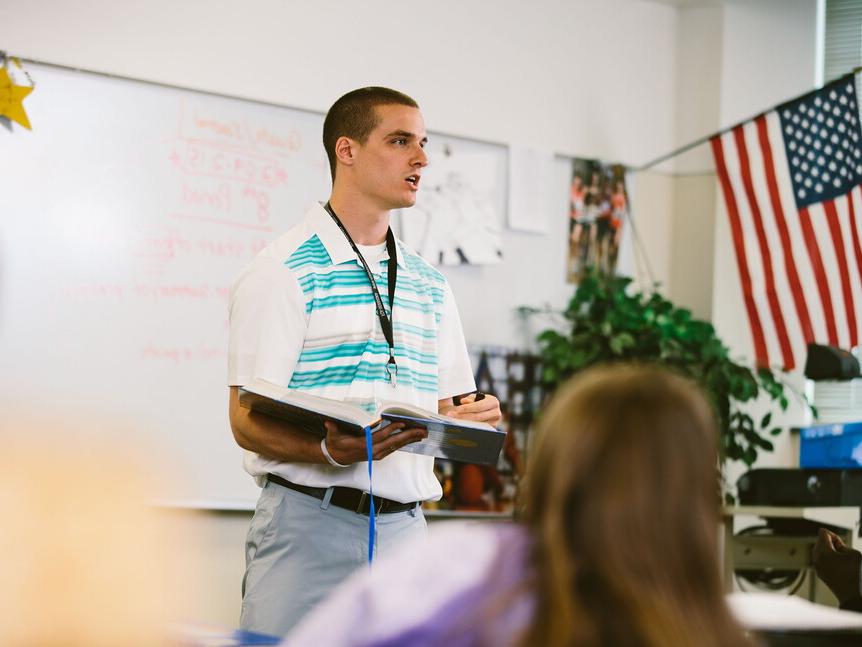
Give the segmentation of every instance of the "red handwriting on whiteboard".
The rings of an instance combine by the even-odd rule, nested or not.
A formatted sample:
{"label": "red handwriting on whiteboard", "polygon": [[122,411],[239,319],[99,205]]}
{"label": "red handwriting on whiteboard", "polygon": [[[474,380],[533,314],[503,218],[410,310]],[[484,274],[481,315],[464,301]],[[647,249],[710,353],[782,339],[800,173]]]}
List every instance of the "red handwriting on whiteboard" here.
{"label": "red handwriting on whiteboard", "polygon": [[262,223],[268,222],[270,217],[269,206],[270,202],[269,193],[262,189],[258,189],[251,186],[246,186],[242,193],[243,197],[249,199],[256,208],[256,212],[257,220]]}
{"label": "red handwriting on whiteboard", "polygon": [[246,254],[246,247],[244,243],[235,240],[219,241],[208,239],[198,239],[196,243],[200,254],[207,256],[240,258]]}
{"label": "red handwriting on whiteboard", "polygon": [[172,229],[142,233],[139,238],[132,241],[132,253],[138,258],[166,262],[183,257],[193,257],[246,258],[253,257],[267,244],[265,240],[257,239],[250,242],[227,237],[223,238],[205,237],[189,238]]}
{"label": "red handwriting on whiteboard", "polygon": [[280,152],[287,152],[292,153],[302,149],[302,139],[298,131],[292,130],[286,135],[276,134],[264,127],[256,128],[254,136],[254,142],[262,148],[270,148]]}
{"label": "red handwriting on whiteboard", "polygon": [[188,300],[200,300],[209,298],[212,294],[212,290],[209,285],[203,284],[194,285],[186,284],[154,284],[136,283],[133,287],[133,294],[138,297],[144,299],[149,299],[157,302],[161,300],[175,299]]}
{"label": "red handwriting on whiteboard", "polygon": [[191,241],[174,230],[163,231],[143,234],[138,240],[134,242],[133,254],[140,258],[149,258],[164,261],[171,260],[184,253],[188,253],[192,247]]}
{"label": "red handwriting on whiteboard", "polygon": [[231,120],[223,120],[201,115],[195,111],[193,119],[193,125],[196,130],[201,131],[205,134],[213,134],[220,138],[227,139],[233,141],[242,141],[245,139],[242,126],[239,122]]}
{"label": "red handwriting on whiteboard", "polygon": [[213,360],[223,361],[228,356],[224,349],[203,344],[198,346],[174,346],[149,343],[141,350],[141,358],[147,360],[162,361],[175,364]]}
{"label": "red handwriting on whiteboard", "polygon": [[187,204],[196,205],[207,207],[215,211],[220,211],[229,212],[231,209],[231,190],[229,185],[224,182],[220,182],[214,189],[210,190],[198,187],[194,187],[188,182],[184,181],[182,185],[181,201]]}
{"label": "red handwriting on whiteboard", "polygon": [[176,168],[187,174],[224,179],[273,187],[285,184],[288,176],[286,170],[277,160],[253,153],[225,149],[215,144],[187,142],[176,140],[168,157]]}

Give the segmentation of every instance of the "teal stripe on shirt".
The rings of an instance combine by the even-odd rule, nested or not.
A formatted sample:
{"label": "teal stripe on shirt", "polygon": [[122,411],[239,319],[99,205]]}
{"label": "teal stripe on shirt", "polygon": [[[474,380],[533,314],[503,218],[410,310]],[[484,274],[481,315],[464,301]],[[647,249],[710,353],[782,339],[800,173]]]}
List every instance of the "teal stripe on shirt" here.
{"label": "teal stripe on shirt", "polygon": [[[385,382],[389,380],[384,363],[376,363],[360,362],[354,365],[325,367],[319,370],[305,370],[303,365],[299,364],[291,379],[289,388],[301,389],[305,390],[337,385],[348,385],[356,381]],[[438,379],[436,374],[428,374],[415,371],[408,366],[399,366],[397,376],[398,383],[407,386],[412,386],[418,390],[436,392],[438,387]]]}
{"label": "teal stripe on shirt", "polygon": [[[388,343],[378,341],[363,341],[359,342],[344,343],[303,350],[299,358],[299,362],[314,362],[325,361],[337,358],[352,357],[360,357],[364,354],[374,354],[388,357]],[[396,359],[405,357],[423,364],[437,366],[437,355],[424,353],[408,346],[396,346]]]}

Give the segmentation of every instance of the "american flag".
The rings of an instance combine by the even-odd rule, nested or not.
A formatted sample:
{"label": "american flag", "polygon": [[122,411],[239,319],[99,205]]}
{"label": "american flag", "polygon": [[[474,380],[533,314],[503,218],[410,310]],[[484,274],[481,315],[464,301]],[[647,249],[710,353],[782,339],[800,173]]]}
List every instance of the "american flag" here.
{"label": "american flag", "polygon": [[862,219],[862,137],[853,75],[848,75],[814,92],[781,105],[710,140],[729,220],[745,307],[751,331],[758,366],[780,366],[789,370],[804,362],[807,342],[816,342],[848,349],[859,344],[861,317],[857,317],[857,308],[862,306],[862,251],[859,226]]}

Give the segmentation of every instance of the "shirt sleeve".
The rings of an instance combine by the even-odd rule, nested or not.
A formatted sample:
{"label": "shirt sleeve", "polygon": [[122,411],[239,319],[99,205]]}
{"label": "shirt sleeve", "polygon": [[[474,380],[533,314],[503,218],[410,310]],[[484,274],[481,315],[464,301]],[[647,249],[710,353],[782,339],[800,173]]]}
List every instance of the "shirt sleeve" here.
{"label": "shirt sleeve", "polygon": [[438,359],[439,363],[438,376],[438,398],[443,399],[459,394],[465,393],[475,390],[475,381],[473,376],[460,318],[454,296],[447,282],[444,288],[444,298],[438,336]]}
{"label": "shirt sleeve", "polygon": [[288,386],[303,345],[307,324],[305,295],[291,270],[269,257],[258,257],[242,272],[230,289],[229,309],[228,386],[241,386],[259,377],[280,385]]}

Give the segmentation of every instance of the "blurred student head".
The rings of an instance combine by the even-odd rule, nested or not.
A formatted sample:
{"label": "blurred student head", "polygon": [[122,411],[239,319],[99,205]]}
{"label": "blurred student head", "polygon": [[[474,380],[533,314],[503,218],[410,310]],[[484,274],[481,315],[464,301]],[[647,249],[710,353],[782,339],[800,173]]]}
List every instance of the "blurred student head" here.
{"label": "blurred student head", "polygon": [[153,483],[142,468],[140,451],[89,431],[95,426],[108,426],[115,439],[123,438],[127,428],[92,418],[75,422],[59,416],[5,415],[0,433],[3,450],[0,466],[0,569],[3,585],[0,589],[0,645],[78,646],[156,645],[165,643],[171,606],[181,592],[169,576],[173,572],[166,528],[145,501]]}
{"label": "blurred student head", "polygon": [[536,446],[531,455],[522,514],[534,537],[536,611],[523,644],[634,645],[728,645],[744,642],[743,634],[724,604],[718,561],[718,523],[717,434],[713,410],[693,384],[664,370],[642,366],[616,366],[587,370],[560,390],[542,418]]}

